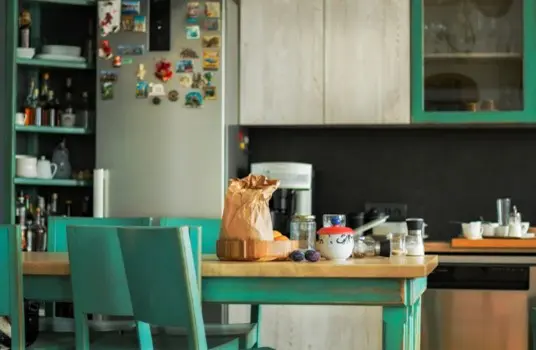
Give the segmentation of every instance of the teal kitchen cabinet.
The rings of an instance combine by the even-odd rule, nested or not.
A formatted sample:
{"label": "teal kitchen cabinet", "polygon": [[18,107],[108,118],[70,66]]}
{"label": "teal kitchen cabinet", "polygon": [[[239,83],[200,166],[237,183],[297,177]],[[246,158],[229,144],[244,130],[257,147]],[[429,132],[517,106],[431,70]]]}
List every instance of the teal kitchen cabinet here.
{"label": "teal kitchen cabinet", "polygon": [[536,121],[536,66],[533,62],[536,55],[536,38],[535,34],[536,0],[412,0],[411,35],[412,55],[411,110],[413,123],[531,123]]}

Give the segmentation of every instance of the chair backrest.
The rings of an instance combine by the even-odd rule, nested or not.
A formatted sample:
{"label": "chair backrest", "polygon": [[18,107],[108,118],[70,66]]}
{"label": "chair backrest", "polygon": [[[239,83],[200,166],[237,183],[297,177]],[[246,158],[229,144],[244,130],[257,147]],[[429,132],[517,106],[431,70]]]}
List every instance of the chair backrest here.
{"label": "chair backrest", "polygon": [[117,232],[118,227],[108,226],[69,226],[67,228],[67,240],[70,265],[73,300],[78,312],[86,314],[90,313],[114,316],[133,316],[132,308],[119,240]]}
{"label": "chair backrest", "polygon": [[67,252],[67,225],[84,226],[151,226],[152,222],[152,218],[148,217],[142,218],[104,218],[82,217],[50,217],[48,224],[48,252]]}
{"label": "chair backrest", "polygon": [[25,330],[23,304],[22,262],[21,243],[21,234],[19,226],[9,225],[0,225],[0,276],[3,276],[0,286],[0,315],[10,317],[12,327],[11,342],[11,349],[24,348],[25,344],[24,336]]}
{"label": "chair backrest", "polygon": [[165,228],[161,227],[141,228],[119,228],[119,239],[122,251],[135,319],[154,325],[174,327],[185,327],[189,330],[190,339],[196,344],[195,349],[206,349],[206,343],[201,304],[201,299],[194,267],[194,260],[200,257],[199,251],[193,252],[191,248],[190,236],[195,236],[200,228],[183,227],[177,228]]}
{"label": "chair backrest", "polygon": [[[216,254],[216,242],[219,238],[221,222],[220,218],[215,219],[205,218],[192,218],[170,217],[161,217],[159,220],[159,226],[166,227],[196,226],[201,226],[203,231],[202,237],[201,254]],[[192,241],[192,251],[197,251],[196,242]]]}

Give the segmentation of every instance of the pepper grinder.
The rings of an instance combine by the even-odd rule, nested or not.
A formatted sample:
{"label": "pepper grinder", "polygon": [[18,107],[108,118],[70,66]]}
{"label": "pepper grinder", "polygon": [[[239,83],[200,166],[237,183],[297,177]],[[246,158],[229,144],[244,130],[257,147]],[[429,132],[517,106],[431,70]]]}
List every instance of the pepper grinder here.
{"label": "pepper grinder", "polygon": [[422,233],[424,226],[424,220],[421,218],[407,218],[406,222],[408,233],[406,240],[407,250],[407,256],[425,256],[424,249],[423,237]]}

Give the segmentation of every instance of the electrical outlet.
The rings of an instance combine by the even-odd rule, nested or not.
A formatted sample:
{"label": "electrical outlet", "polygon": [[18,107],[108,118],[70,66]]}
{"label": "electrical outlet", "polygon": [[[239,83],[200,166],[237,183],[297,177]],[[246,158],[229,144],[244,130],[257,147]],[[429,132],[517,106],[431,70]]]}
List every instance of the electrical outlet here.
{"label": "electrical outlet", "polygon": [[365,203],[365,211],[371,210],[369,209],[375,208],[386,215],[390,215],[388,221],[392,222],[397,221],[404,221],[407,217],[407,204],[403,203]]}

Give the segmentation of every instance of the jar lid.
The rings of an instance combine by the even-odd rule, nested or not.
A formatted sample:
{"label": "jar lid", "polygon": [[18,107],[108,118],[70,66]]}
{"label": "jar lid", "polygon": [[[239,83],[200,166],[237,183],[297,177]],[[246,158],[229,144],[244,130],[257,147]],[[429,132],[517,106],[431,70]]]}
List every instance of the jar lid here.
{"label": "jar lid", "polygon": [[295,219],[306,220],[315,220],[316,217],[313,215],[295,215],[291,218]]}
{"label": "jar lid", "polygon": [[348,227],[337,225],[333,225],[335,226],[325,227],[321,228],[317,233],[320,235],[327,235],[346,234],[352,234],[354,233],[352,229]]}

